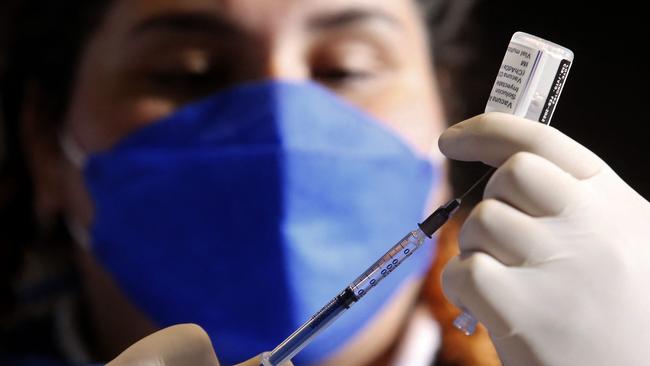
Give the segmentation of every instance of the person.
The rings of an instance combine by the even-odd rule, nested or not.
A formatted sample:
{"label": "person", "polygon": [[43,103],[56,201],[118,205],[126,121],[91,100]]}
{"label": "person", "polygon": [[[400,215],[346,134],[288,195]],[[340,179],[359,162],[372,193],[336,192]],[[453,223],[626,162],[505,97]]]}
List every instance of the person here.
{"label": "person", "polygon": [[[83,2],[94,18],[82,18],[84,38],[67,58],[23,60],[4,92],[11,139],[8,152],[15,155],[15,197],[30,197],[13,206],[15,228],[6,235],[25,240],[24,222],[37,223],[39,240],[71,236],[98,358],[109,359],[159,327],[191,321],[205,327],[220,358],[228,363],[238,362],[273,346],[344,285],[386,246],[386,237],[396,237],[448,196],[442,160],[434,145],[445,126],[439,87],[431,66],[423,24],[412,1],[198,1],[119,1]],[[615,317],[616,330],[623,331],[633,318],[639,331],[611,344],[627,364],[643,363],[642,344],[648,339],[647,296],[641,290],[648,273],[641,265],[647,257],[648,203],[626,186],[601,160],[554,129],[501,114],[487,114],[459,124],[442,134],[440,149],[451,158],[482,161],[499,168],[489,182],[485,200],[471,213],[460,234],[461,257],[450,263],[443,280],[450,300],[470,311],[485,324],[505,364],[568,364],[612,361],[612,353],[592,349],[605,337],[598,316]],[[430,257],[424,254],[386,280],[374,297],[354,309],[301,354],[298,363],[377,365],[385,351],[407,338],[414,306]],[[167,329],[135,344],[113,362],[120,365],[169,354],[169,366],[193,360],[214,362],[211,344],[200,330],[182,326]],[[610,198],[623,203],[633,220],[604,219]],[[43,61],[65,66],[55,72],[32,67]],[[595,276],[606,265],[614,277]],[[622,304],[633,304],[625,314],[615,313]],[[70,336],[66,347],[82,352]],[[588,300],[592,310],[585,315],[583,302]],[[549,310],[548,298],[562,308]],[[577,289],[583,290],[580,297],[568,296]]]}
{"label": "person", "polygon": [[[53,311],[6,328],[6,355],[63,359],[76,363],[111,360],[135,342],[161,328],[180,323],[196,323],[208,331],[221,362],[232,364],[273,348],[327,302],[449,194],[443,164],[435,140],[447,124],[429,50],[429,40],[418,4],[411,0],[281,1],[69,1],[55,3],[33,0],[21,3],[2,90],[7,152],[3,174],[3,246],[24,256],[25,263],[7,287],[17,288],[14,308],[26,312],[55,296]],[[297,364],[360,365],[397,361],[422,339],[418,362],[428,364],[436,352],[437,326],[421,297],[424,277],[435,253],[432,241],[297,356]],[[435,2],[432,13],[451,6]],[[5,260],[14,267],[19,263],[15,254]]]}

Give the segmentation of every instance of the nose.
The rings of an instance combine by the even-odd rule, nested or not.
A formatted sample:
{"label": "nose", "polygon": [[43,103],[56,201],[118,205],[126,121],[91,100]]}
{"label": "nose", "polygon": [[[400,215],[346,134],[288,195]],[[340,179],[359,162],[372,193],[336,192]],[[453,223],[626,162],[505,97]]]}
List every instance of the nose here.
{"label": "nose", "polygon": [[250,49],[240,54],[240,58],[235,60],[235,70],[238,70],[237,75],[233,75],[239,81],[244,81],[277,79],[293,81],[304,81],[310,78],[310,69],[307,56],[298,42],[294,41],[270,40],[268,39],[255,45]]}
{"label": "nose", "polygon": [[297,81],[304,81],[308,79],[310,74],[307,58],[297,45],[290,42],[277,44],[270,48],[265,58],[264,73],[264,78],[271,79],[277,79]]}

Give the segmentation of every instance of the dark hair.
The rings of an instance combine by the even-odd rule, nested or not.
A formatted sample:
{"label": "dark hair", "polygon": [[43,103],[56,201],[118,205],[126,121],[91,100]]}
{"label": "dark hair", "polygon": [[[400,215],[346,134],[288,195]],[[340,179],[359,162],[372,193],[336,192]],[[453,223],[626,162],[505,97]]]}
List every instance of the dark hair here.
{"label": "dark hair", "polygon": [[[7,58],[0,61],[0,79],[1,135],[3,139],[0,145],[3,149],[0,171],[0,327],[8,321],[15,300],[12,294],[12,285],[22,266],[25,248],[48,236],[60,236],[62,231],[57,224],[45,230],[38,225],[33,210],[33,183],[28,170],[22,145],[20,120],[25,96],[31,87],[44,97],[39,112],[52,117],[49,121],[59,121],[67,106],[71,83],[82,48],[95,27],[106,4],[107,0],[76,0],[58,1],[38,0],[8,1],[0,12],[8,18],[1,23],[8,29],[2,29],[6,51],[1,53]],[[55,245],[62,240],[47,240],[48,244]],[[38,126],[44,129],[59,126]]]}

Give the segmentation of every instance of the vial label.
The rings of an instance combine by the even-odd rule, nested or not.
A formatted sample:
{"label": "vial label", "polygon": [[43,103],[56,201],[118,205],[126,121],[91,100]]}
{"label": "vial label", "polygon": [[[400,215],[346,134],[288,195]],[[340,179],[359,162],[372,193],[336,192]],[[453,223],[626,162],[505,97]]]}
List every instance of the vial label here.
{"label": "vial label", "polygon": [[489,97],[486,110],[514,114],[518,103],[522,99],[528,88],[530,80],[539,62],[541,52],[532,48],[513,42],[512,41],[509,45],[496,79],[495,83]]}
{"label": "vial label", "polygon": [[570,60],[563,59],[561,61],[554,79],[550,90],[543,108],[541,113],[539,117],[539,122],[547,124],[549,123],[554,111],[556,105],[559,99],[561,91],[568,74],[571,64]]}

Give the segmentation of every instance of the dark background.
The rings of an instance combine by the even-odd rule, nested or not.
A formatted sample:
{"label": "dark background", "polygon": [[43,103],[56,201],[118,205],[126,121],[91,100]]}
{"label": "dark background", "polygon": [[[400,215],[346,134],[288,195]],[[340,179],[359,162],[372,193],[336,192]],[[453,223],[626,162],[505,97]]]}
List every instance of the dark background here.
{"label": "dark background", "polygon": [[[650,166],[649,115],[648,69],[650,62],[647,50],[648,45],[647,12],[642,9],[642,2],[623,1],[604,2],[599,6],[596,2],[544,1],[490,1],[478,1],[470,16],[474,25],[460,35],[458,40],[473,44],[475,50],[461,71],[460,80],[464,80],[460,98],[467,102],[465,113],[470,116],[482,112],[511,35],[518,30],[536,35],[571,49],[576,56],[551,124],[596,153],[612,167],[626,182],[647,199],[650,199]],[[479,164],[454,164],[452,174],[456,191],[460,193],[487,169]],[[474,201],[481,197],[479,192],[473,196]]]}

